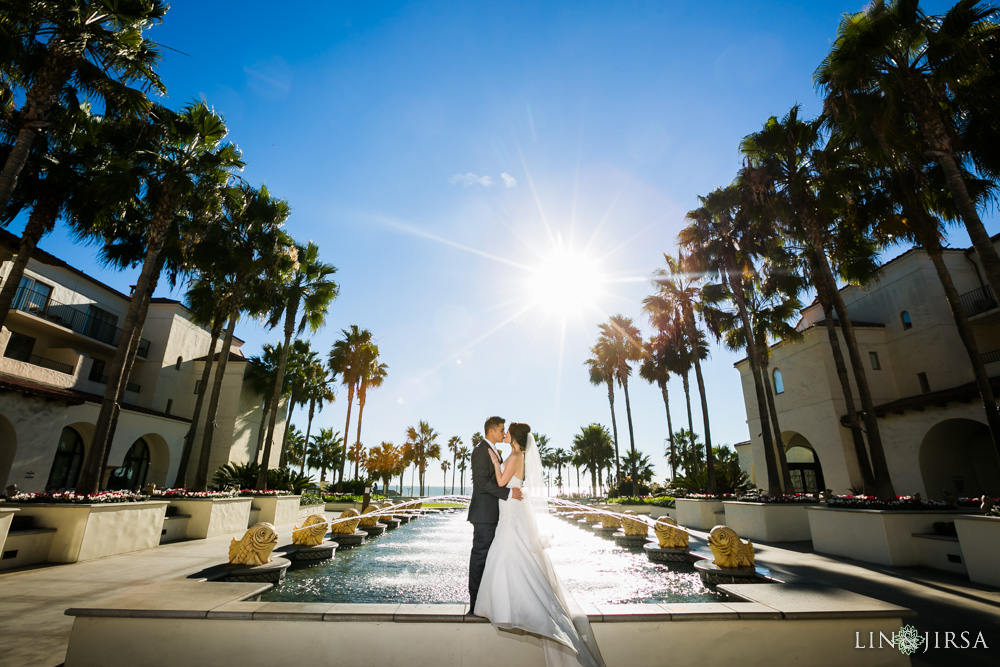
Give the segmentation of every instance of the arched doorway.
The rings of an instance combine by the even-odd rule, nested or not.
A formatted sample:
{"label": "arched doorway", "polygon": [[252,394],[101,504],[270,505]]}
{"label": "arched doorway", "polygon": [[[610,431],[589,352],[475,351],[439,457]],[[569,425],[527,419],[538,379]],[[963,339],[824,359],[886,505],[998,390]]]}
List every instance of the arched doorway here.
{"label": "arched doorway", "polygon": [[919,465],[927,497],[942,500],[947,492],[959,497],[977,497],[984,494],[995,496],[1000,494],[1000,468],[987,425],[970,419],[949,419],[936,425],[929,430],[921,442],[919,454]]}
{"label": "arched doorway", "polygon": [[48,491],[75,488],[79,478],[85,452],[84,439],[80,432],[72,426],[67,426],[62,429],[45,488]]}
{"label": "arched doorway", "polygon": [[13,464],[17,447],[16,434],[10,421],[0,414],[0,489],[5,488],[9,484],[8,480]]}
{"label": "arched doorway", "polygon": [[145,485],[150,463],[150,453],[148,445],[142,437],[135,441],[126,454],[120,467],[111,472],[108,482],[108,490],[131,490],[140,489]]}
{"label": "arched doorway", "polygon": [[817,493],[822,491],[826,488],[821,465],[819,459],[808,440],[800,434],[796,433],[789,437],[783,434],[782,438],[786,446],[786,457],[793,486],[792,493]]}

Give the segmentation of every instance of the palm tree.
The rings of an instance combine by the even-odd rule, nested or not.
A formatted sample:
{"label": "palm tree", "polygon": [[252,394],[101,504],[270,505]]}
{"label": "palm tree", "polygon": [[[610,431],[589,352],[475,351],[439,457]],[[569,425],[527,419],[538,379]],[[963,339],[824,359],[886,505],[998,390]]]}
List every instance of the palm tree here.
{"label": "palm tree", "polygon": [[[322,325],[330,304],[338,295],[338,285],[330,277],[337,270],[333,265],[322,263],[319,259],[317,245],[310,241],[306,247],[293,246],[288,256],[293,262],[291,272],[276,286],[278,299],[273,306],[268,324],[273,327],[284,320],[284,345],[273,392],[278,395],[284,379],[286,363],[292,337],[296,330],[300,335],[308,327],[315,333]],[[266,472],[269,462],[277,415],[277,401],[270,414],[267,433],[264,444],[264,452],[258,484],[258,488],[266,487]],[[297,327],[295,323],[301,307],[302,315]]]}
{"label": "palm tree", "polygon": [[[329,356],[329,365],[334,376],[340,375],[342,384],[348,388],[348,395],[345,428],[345,433],[349,433],[351,412],[355,394],[361,381],[365,351],[368,345],[372,345],[372,335],[370,331],[361,329],[356,325],[351,325],[350,329],[341,330],[343,336],[334,343]],[[342,481],[344,470],[340,470],[338,480],[338,490]]]}
{"label": "palm tree", "polygon": [[367,456],[366,450],[362,443],[356,441],[349,449],[346,458],[354,464],[354,480],[360,479],[359,474],[359,467],[362,462],[366,460]]}
{"label": "palm tree", "polygon": [[[589,381],[594,386],[605,385],[608,392],[608,398],[611,411],[611,419],[615,452],[615,459],[616,465],[618,460],[618,434],[614,409],[614,389],[615,377],[613,349],[600,341],[591,348],[592,357],[585,361],[589,372]],[[621,470],[616,470],[616,477],[621,478]]]}
{"label": "palm tree", "polygon": [[369,451],[366,466],[368,473],[383,482],[383,489],[388,493],[390,477],[402,471],[402,452],[392,442],[382,442],[378,447],[374,447]]}
{"label": "palm tree", "polygon": [[462,439],[458,436],[452,436],[449,440],[447,444],[448,451],[452,453],[453,457],[452,462],[452,470],[453,474],[452,478],[451,493],[454,494],[454,490],[455,472],[457,468],[457,459],[459,451],[462,447]]}
{"label": "palm tree", "polygon": [[[667,385],[670,379],[671,372],[669,362],[669,353],[666,347],[669,341],[665,335],[661,333],[653,336],[643,344],[643,361],[640,367],[639,375],[648,382],[659,386],[664,403],[668,430],[669,451],[672,458],[675,447],[673,440],[672,422],[669,403],[669,395]],[[671,480],[674,476],[674,470],[671,468]]]}
{"label": "palm tree", "polygon": [[995,106],[989,110],[962,108],[955,92],[974,88],[995,71],[996,46],[1000,36],[997,8],[979,0],[959,0],[943,17],[928,17],[920,10],[918,0],[873,1],[861,12],[844,17],[831,50],[813,77],[817,85],[826,91],[825,109],[834,118],[855,115],[859,100],[862,106],[874,94],[883,102],[882,116],[887,126],[873,128],[885,145],[896,147],[905,133],[898,132],[901,127],[913,126],[922,153],[935,161],[942,171],[956,209],[967,230],[995,295],[1000,293],[1000,257],[978,214],[976,203],[963,176],[959,129],[977,111],[995,115]]}
{"label": "palm tree", "polygon": [[597,473],[611,451],[611,438],[606,428],[595,422],[582,428],[580,433],[574,437],[573,444],[574,451],[580,456],[581,466],[591,471],[592,487],[594,495],[598,495],[598,482]]}
{"label": "palm tree", "polygon": [[561,448],[557,448],[552,454],[551,462],[557,469],[557,483],[559,487],[560,495],[562,492],[563,480],[562,473],[563,467],[567,465],[571,462],[572,458],[569,452]]}
{"label": "palm tree", "polygon": [[417,427],[407,427],[407,442],[412,452],[412,460],[416,467],[419,475],[419,495],[423,497],[425,486],[425,473],[429,459],[439,460],[441,455],[440,445],[436,441],[438,434],[427,422],[420,420]]}
{"label": "palm tree", "polygon": [[303,433],[294,425],[288,430],[287,443],[288,450],[287,461],[290,466],[300,465],[304,468],[307,457],[306,449],[306,441]]}
{"label": "palm tree", "polygon": [[124,108],[137,116],[147,110],[150,104],[144,95],[128,86],[137,84],[143,91],[152,89],[162,94],[167,93],[153,67],[159,58],[153,43],[143,37],[144,30],[161,21],[168,7],[159,0],[108,3],[98,0],[84,0],[69,7],[60,2],[6,3],[4,7],[4,35],[6,56],[0,74],[4,87],[15,100],[23,95],[23,105],[9,118],[17,124],[16,137],[0,174],[0,210],[6,207],[22,169],[28,161],[34,140],[51,127],[51,112],[65,92],[71,100],[82,93],[104,98],[106,106]]}
{"label": "palm tree", "polygon": [[379,348],[375,343],[370,343],[361,348],[359,373],[357,386],[358,392],[358,401],[359,405],[357,431],[357,442],[361,443],[361,433],[363,413],[368,389],[380,387],[387,376],[388,368],[387,364],[379,362]]}
{"label": "palm tree", "polygon": [[[276,344],[264,343],[261,356],[251,356],[248,360],[248,366],[245,375],[246,380],[254,391],[262,397],[261,414],[253,460],[259,462],[270,411],[281,401],[274,401],[273,393],[278,367],[282,353],[282,343]],[[289,378],[285,377],[282,386],[282,398],[290,392]]]}
{"label": "palm tree", "polygon": [[292,424],[292,415],[295,407],[306,405],[308,386],[313,367],[319,363],[318,355],[311,347],[311,341],[297,338],[292,343],[286,366],[285,381],[290,390],[280,454],[279,467],[286,467],[286,446],[289,430]]}
{"label": "palm tree", "polygon": [[543,469],[551,468],[551,449],[549,445],[549,439],[547,435],[536,432],[532,434],[536,445],[543,468]]}
{"label": "palm tree", "polygon": [[451,462],[445,460],[441,460],[441,468],[443,472],[443,482],[442,493],[446,495],[447,493],[447,473],[451,466]]}
{"label": "palm tree", "polygon": [[335,398],[326,366],[317,359],[307,367],[304,390],[304,396],[308,403],[307,427],[305,436],[308,441],[316,408],[322,409],[325,402],[333,402]]}
{"label": "palm tree", "polygon": [[319,433],[313,437],[307,448],[307,461],[310,468],[320,469],[319,481],[321,485],[326,482],[325,476],[327,469],[336,470],[344,456],[343,441],[339,432],[334,432],[332,428],[321,428]]}
{"label": "palm tree", "polygon": [[[648,485],[652,480],[654,475],[653,467],[649,456],[641,452],[634,454],[630,451],[624,458],[622,462],[622,467],[636,471],[636,477],[633,478],[633,484],[638,483],[644,483]],[[636,495],[635,490],[635,486],[633,486],[633,490],[629,495]]]}
{"label": "palm tree", "polygon": [[644,299],[644,309],[657,329],[661,330],[659,318],[679,319],[690,350],[700,396],[706,445],[706,467],[709,493],[715,493],[713,458],[711,452],[711,439],[707,399],[701,367],[701,345],[702,335],[697,326],[695,319],[695,306],[701,301],[700,290],[697,285],[700,277],[690,271],[690,262],[685,259],[683,252],[679,250],[677,260],[664,253],[664,257],[667,268],[658,270],[653,284],[659,288],[657,293]]}
{"label": "palm tree", "polygon": [[[137,198],[135,204],[151,212],[145,230],[142,267],[123,323],[120,341],[108,372],[109,379],[95,427],[91,445],[87,452],[78,486],[82,493],[97,493],[108,454],[121,398],[138,348],[139,339],[148,306],[165,261],[162,252],[168,238],[194,238],[205,222],[199,216],[185,233],[178,227],[189,221],[178,215],[184,206],[206,206],[230,176],[229,171],[242,166],[241,155],[233,144],[221,144],[227,132],[223,120],[203,103],[196,103],[177,113],[158,106],[150,115],[147,140],[148,150],[138,150],[127,166],[131,190],[144,193],[149,199]],[[126,212],[136,223],[139,219],[134,208]],[[112,219],[103,227],[109,234],[115,223]]]}
{"label": "palm tree", "polygon": [[800,121],[797,105],[780,121],[771,116],[761,131],[743,138],[740,151],[748,158],[741,177],[747,183],[747,187],[770,213],[769,217],[784,225],[786,236],[803,239],[810,248],[807,257],[816,263],[811,274],[819,291],[830,298],[844,335],[861,402],[877,494],[884,499],[895,498],[895,493],[889,473],[865,368],[857,343],[852,319],[840,293],[827,254],[831,233],[838,226],[837,214],[844,211],[856,193],[843,187],[843,172],[857,173],[848,166],[842,167],[851,158],[836,146],[821,147],[821,120]]}
{"label": "palm tree", "polygon": [[[218,303],[218,316],[228,319],[208,406],[194,488],[203,491],[207,486],[210,455],[214,442],[216,419],[236,324],[244,309],[255,316],[263,311],[260,298],[247,300],[247,294],[257,294],[261,291],[258,284],[269,269],[278,263],[277,250],[292,241],[280,230],[290,211],[287,201],[272,198],[265,186],[257,190],[245,185],[227,189],[223,198],[222,214],[205,240],[194,250],[202,265],[211,264],[214,278],[222,293]],[[213,347],[209,356],[215,355]]]}
{"label": "palm tree", "polygon": [[[460,493],[464,496],[464,474],[468,467],[468,465],[471,459],[471,450],[467,447],[459,447],[457,454],[457,468],[461,471],[460,482]],[[452,489],[452,493],[454,493],[454,489]]]}

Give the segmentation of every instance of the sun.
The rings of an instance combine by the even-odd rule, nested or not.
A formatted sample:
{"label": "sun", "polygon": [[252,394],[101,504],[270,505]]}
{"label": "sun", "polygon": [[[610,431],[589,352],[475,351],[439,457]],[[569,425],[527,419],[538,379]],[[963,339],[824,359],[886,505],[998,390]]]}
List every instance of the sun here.
{"label": "sun", "polygon": [[550,313],[565,317],[582,314],[586,311],[597,307],[598,300],[602,293],[606,280],[598,261],[584,253],[564,248],[556,248],[548,255],[541,258],[537,266],[530,270],[525,282],[528,296],[532,304]]}

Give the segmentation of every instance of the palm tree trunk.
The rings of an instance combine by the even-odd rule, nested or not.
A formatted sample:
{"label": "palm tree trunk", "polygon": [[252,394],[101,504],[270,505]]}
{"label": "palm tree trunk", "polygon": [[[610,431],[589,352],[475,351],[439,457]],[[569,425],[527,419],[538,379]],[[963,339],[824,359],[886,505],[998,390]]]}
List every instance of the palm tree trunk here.
{"label": "palm tree trunk", "polygon": [[785,493],[791,493],[793,488],[788,465],[786,449],[781,434],[781,430],[777,415],[776,406],[772,385],[770,379],[769,365],[766,356],[763,360],[762,377],[772,428],[778,469],[781,476],[782,484]]}
{"label": "palm tree trunk", "polygon": [[288,409],[285,424],[283,430],[282,441],[280,447],[279,464],[279,468],[285,468],[287,465],[287,439],[291,424],[292,413],[296,406],[301,404],[296,401],[296,395],[294,391],[290,394],[289,400]]}
{"label": "palm tree trunk", "polygon": [[452,467],[452,473],[453,471],[451,490],[451,495],[454,495],[454,485],[456,473],[457,454],[453,456]]}
{"label": "palm tree trunk", "polygon": [[626,378],[622,384],[626,402],[627,418],[629,429],[631,453],[632,453],[632,485],[634,490],[637,479],[637,470],[636,466],[637,456],[635,447],[633,430],[630,406],[630,399],[628,391],[628,384]]}
{"label": "palm tree trunk", "polygon": [[608,390],[609,402],[611,410],[611,416],[615,449],[615,457],[616,473],[618,481],[620,481],[621,477],[620,465],[618,461],[620,456],[619,451],[618,433],[614,408],[614,397],[613,380],[609,379],[607,382],[608,386]]}
{"label": "palm tree trunk", "polygon": [[[314,414],[315,404],[315,398],[310,399],[307,423],[307,429],[305,435],[305,440],[304,440],[306,449],[308,449],[309,437]],[[305,462],[306,458],[304,455],[300,469],[300,475],[304,475],[305,469]]]}
{"label": "palm tree trunk", "polygon": [[2,328],[18,291],[27,264],[40,239],[54,225],[59,207],[49,202],[40,202],[33,208],[21,237],[17,254],[0,292],[0,328]]}
{"label": "palm tree trunk", "polygon": [[1000,457],[1000,413],[997,406],[996,398],[970,323],[960,300],[960,296],[944,262],[941,245],[936,236],[927,233],[926,237],[919,240],[928,253],[940,280],[955,321],[959,336],[965,347],[972,366],[976,384],[983,402],[995,449]]}
{"label": "palm tree trunk", "polygon": [[[687,416],[689,425],[689,433],[691,437],[691,448],[693,453],[693,440],[694,436],[693,425],[693,416],[690,397],[689,372],[686,371],[682,376],[682,384],[685,395]],[[688,474],[693,474],[697,472],[699,468],[699,460],[696,456],[692,458],[692,471],[684,470]]]}
{"label": "palm tree trunk", "polygon": [[227,365],[236,324],[241,306],[234,304],[224,336],[216,370],[204,426],[203,435],[194,482],[194,489],[201,492],[207,488],[209,466],[217,422],[216,422]]}
{"label": "palm tree trunk", "polygon": [[818,279],[822,280],[831,298],[834,309],[840,322],[859,393],[866,429],[876,489],[879,498],[885,500],[893,500],[896,496],[889,472],[882,443],[878,424],[864,366],[858,348],[852,320],[841,295],[823,249],[821,234],[814,223],[807,226],[820,271]]}
{"label": "palm tree trunk", "polygon": [[[147,251],[122,327],[121,337],[108,373],[109,378],[102,400],[101,408],[95,426],[91,446],[88,450],[77,488],[81,494],[97,493],[103,476],[103,467],[110,450],[113,422],[119,407],[119,396],[123,391],[127,378],[125,374],[130,363],[128,358],[133,336],[137,331],[141,332],[143,323],[143,302],[148,308],[148,299],[155,288],[163,263],[160,258],[170,221],[177,207],[178,197],[168,190],[161,195],[149,233]],[[131,361],[135,361],[133,352]]]}
{"label": "palm tree trunk", "polygon": [[205,397],[208,393],[206,390],[210,380],[214,361],[215,351],[218,341],[221,336],[224,319],[217,312],[213,317],[211,330],[210,345],[200,381],[200,390],[197,397],[192,417],[191,424],[185,437],[184,444],[174,484],[174,488],[183,488],[186,483],[186,476],[195,437]]}
{"label": "palm tree trunk", "polygon": [[[876,495],[874,476],[871,467],[865,442],[863,436],[850,382],[848,371],[840,345],[836,323],[833,312],[833,306],[826,289],[820,289],[821,283],[817,288],[817,298],[823,308],[829,342],[839,381],[841,385],[850,426],[856,459],[862,479],[862,488],[865,495]],[[816,261],[813,257],[812,262],[815,267]]]}
{"label": "palm tree trunk", "polygon": [[257,489],[265,489],[267,484],[267,474],[272,447],[277,415],[279,409],[284,377],[298,306],[298,299],[293,297],[286,307],[284,327],[284,343],[276,376],[273,392],[273,403],[268,422],[268,428],[264,443],[264,451],[257,482]]}
{"label": "palm tree trunk", "polygon": [[[344,434],[345,446],[346,449],[346,438],[349,437],[349,426],[354,396],[354,385],[350,382],[348,385],[348,402]],[[342,490],[342,485],[345,462],[345,460],[342,460],[337,483],[337,491],[338,493]]]}
{"label": "palm tree trunk", "polygon": [[668,437],[670,450],[671,478],[672,482],[675,478],[675,467],[674,463],[676,459],[675,444],[673,434],[672,423],[669,405],[669,396],[667,387],[667,383],[664,379],[658,382],[660,387],[665,407],[668,429]]}
{"label": "palm tree trunk", "polygon": [[[366,399],[367,383],[363,380],[359,383],[358,394],[359,407],[357,429],[356,444],[361,444],[361,436],[363,413]],[[354,476],[357,477],[357,469]]]}
{"label": "palm tree trunk", "polygon": [[688,306],[685,315],[689,335],[693,343],[693,356],[696,378],[698,385],[703,416],[706,459],[707,483],[707,492],[713,495],[716,491],[714,464],[714,455],[712,448],[707,400],[703,376],[699,356],[697,331],[693,314]]}
{"label": "palm tree trunk", "polygon": [[271,409],[271,397],[265,396],[262,403],[262,408],[261,421],[258,428],[257,441],[254,452],[253,461],[259,462],[270,409]]}

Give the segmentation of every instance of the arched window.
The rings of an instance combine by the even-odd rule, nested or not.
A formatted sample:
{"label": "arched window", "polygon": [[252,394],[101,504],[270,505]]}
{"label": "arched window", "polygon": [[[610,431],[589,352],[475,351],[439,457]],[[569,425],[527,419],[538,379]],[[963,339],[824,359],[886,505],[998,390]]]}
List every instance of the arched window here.
{"label": "arched window", "polygon": [[774,390],[776,394],[780,394],[784,393],[784,389],[782,375],[780,370],[776,368],[773,372],[773,376]]}
{"label": "arched window", "polygon": [[910,315],[907,311],[903,311],[900,315],[901,320],[902,324],[904,330],[912,328],[912,321]]}
{"label": "arched window", "polygon": [[122,466],[116,469],[111,473],[108,484],[109,490],[128,490],[141,489],[145,484],[150,462],[149,448],[143,438],[139,438],[131,447],[125,456]]}
{"label": "arched window", "polygon": [[183,357],[178,355],[175,366],[175,370],[180,370],[183,361]]}
{"label": "arched window", "polygon": [[46,490],[54,490],[75,488],[80,474],[84,452],[84,445],[82,436],[73,428],[67,426],[62,430],[46,486]]}

